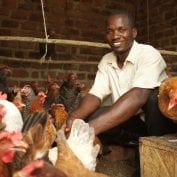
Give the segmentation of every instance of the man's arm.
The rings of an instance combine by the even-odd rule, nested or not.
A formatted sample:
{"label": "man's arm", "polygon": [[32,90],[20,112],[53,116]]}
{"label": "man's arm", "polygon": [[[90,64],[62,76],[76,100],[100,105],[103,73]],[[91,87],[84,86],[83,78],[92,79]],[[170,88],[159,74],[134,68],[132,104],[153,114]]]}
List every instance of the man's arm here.
{"label": "man's arm", "polygon": [[107,130],[112,128],[118,125],[127,120],[135,114],[146,102],[151,92],[151,89],[135,88],[133,88],[125,94],[120,97],[108,110],[91,121],[89,122],[90,126],[94,127],[96,135]]}
{"label": "man's arm", "polygon": [[70,113],[67,119],[66,126],[67,126],[66,128],[70,129],[72,124],[73,120],[79,118],[79,119],[83,119],[87,118],[87,116],[94,112],[100,105],[101,104],[101,100],[97,97],[93,95],[89,94],[85,96],[81,101],[79,105],[74,111]]}

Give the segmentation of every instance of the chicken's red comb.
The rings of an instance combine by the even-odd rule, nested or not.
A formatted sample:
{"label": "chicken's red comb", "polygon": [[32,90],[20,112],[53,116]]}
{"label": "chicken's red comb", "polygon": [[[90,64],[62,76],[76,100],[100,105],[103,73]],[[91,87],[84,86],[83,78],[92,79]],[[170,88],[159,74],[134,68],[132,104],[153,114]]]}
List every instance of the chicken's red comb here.
{"label": "chicken's red comb", "polygon": [[7,94],[6,93],[2,93],[0,90],[0,100],[7,100]]}
{"label": "chicken's red comb", "polygon": [[0,140],[5,139],[5,138],[11,141],[14,145],[18,144],[19,141],[22,140],[23,136],[21,132],[13,132],[3,131],[1,132],[0,133]]}

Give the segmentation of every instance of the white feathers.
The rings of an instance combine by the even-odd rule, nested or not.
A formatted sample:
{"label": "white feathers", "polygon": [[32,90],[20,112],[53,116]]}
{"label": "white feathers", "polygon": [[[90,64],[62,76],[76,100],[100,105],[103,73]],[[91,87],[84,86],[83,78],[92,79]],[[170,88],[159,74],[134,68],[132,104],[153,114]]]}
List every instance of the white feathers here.
{"label": "white feathers", "polygon": [[[95,171],[96,163],[96,159],[100,149],[100,147],[98,144],[94,146],[94,142],[93,144],[95,138],[94,129],[91,127],[89,127],[89,124],[80,119],[75,119],[77,120],[74,120],[69,137],[67,140],[67,142],[69,146],[76,156],[76,157],[80,159],[80,160],[86,168],[92,171]],[[53,148],[49,150],[49,159],[54,165],[57,159],[57,148]],[[57,133],[57,136],[61,136],[61,133]]]}
{"label": "white feathers", "polygon": [[95,137],[94,130],[92,127],[89,127],[89,124],[80,119],[76,119],[73,123],[70,135],[67,141],[70,147],[75,154],[81,161],[86,168],[90,170],[95,171],[96,163],[96,158],[99,152],[100,148],[99,144],[94,146],[93,142]]}
{"label": "white feathers", "polygon": [[23,122],[21,114],[17,107],[12,103],[10,101],[4,100],[0,100],[0,104],[4,106],[5,108],[6,113],[3,119],[2,120],[3,124],[4,122],[6,126],[5,129],[6,130],[11,132],[12,131],[21,131],[23,124]]}
{"label": "white feathers", "polygon": [[52,147],[54,148],[49,149],[48,157],[51,163],[54,165],[56,164],[58,152],[57,147]]}

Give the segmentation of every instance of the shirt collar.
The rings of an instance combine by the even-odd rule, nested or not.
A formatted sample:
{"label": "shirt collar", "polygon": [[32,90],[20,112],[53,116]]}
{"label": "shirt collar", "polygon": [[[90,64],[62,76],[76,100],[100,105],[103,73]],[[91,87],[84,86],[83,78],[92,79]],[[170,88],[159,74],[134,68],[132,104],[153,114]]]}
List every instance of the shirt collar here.
{"label": "shirt collar", "polygon": [[129,53],[126,59],[126,61],[128,61],[134,64],[137,57],[138,47],[138,43],[135,41],[134,41]]}
{"label": "shirt collar", "polygon": [[[137,51],[138,47],[137,49],[138,43],[135,41],[134,41],[129,53],[125,61],[126,62],[131,62],[133,65],[135,62],[135,60],[137,55]],[[118,68],[117,63],[117,59],[115,54],[113,53],[115,52],[112,52],[112,56],[113,56],[111,60],[108,61],[108,64],[115,68]]]}

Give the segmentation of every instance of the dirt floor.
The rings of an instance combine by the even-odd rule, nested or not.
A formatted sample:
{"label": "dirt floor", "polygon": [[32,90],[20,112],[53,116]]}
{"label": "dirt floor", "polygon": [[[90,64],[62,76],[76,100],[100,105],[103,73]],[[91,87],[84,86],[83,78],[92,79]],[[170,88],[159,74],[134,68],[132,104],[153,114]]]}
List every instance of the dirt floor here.
{"label": "dirt floor", "polygon": [[139,152],[133,148],[125,148],[118,146],[112,146],[110,147],[111,151],[110,153],[106,155],[102,155],[99,159],[97,165],[97,169],[96,171],[106,174],[111,177],[132,177],[135,171],[135,167],[137,166],[137,156],[134,154],[136,154]]}

